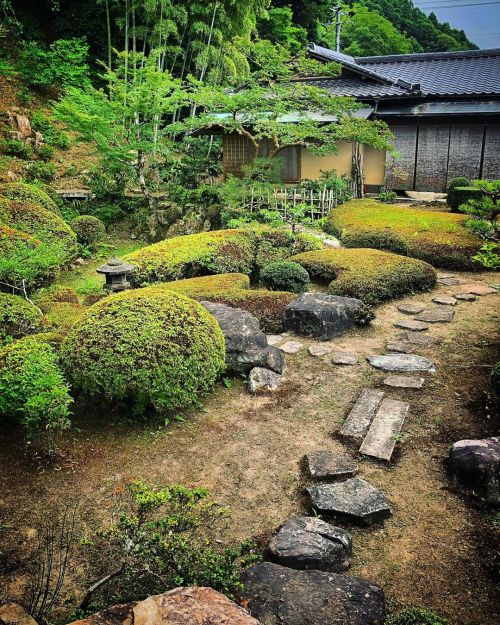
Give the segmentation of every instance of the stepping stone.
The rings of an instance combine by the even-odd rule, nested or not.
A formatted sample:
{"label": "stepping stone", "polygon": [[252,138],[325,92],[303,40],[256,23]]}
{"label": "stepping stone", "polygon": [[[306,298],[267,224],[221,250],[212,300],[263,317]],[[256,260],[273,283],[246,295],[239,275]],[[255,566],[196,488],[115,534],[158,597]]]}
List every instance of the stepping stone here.
{"label": "stepping stone", "polygon": [[353,477],[357,472],[357,462],[348,454],[337,452],[333,452],[329,450],[320,450],[306,454],[305,459],[307,469],[311,477],[328,479],[340,477]]}
{"label": "stepping stone", "polygon": [[269,543],[268,548],[270,559],[280,565],[300,570],[316,570],[327,571],[336,573],[345,571],[349,567],[352,550],[352,539],[350,534],[346,531],[314,517],[295,517],[287,521]]}
{"label": "stepping stone", "polygon": [[400,333],[399,337],[401,341],[416,345],[427,347],[432,345],[436,343],[436,341],[433,337],[419,333],[414,332],[410,331]]}
{"label": "stepping stone", "polygon": [[282,351],[287,354],[294,354],[298,352],[304,347],[303,343],[294,341],[288,341],[277,347]]}
{"label": "stepping stone", "polygon": [[454,274],[437,272],[437,279],[445,279],[454,278],[455,276]]}
{"label": "stepping stone", "polygon": [[248,385],[250,392],[255,394],[261,392],[273,392],[277,390],[283,380],[283,376],[276,373],[268,369],[260,367],[255,367],[249,372]]}
{"label": "stepping stone", "polygon": [[404,402],[385,398],[382,402],[373,420],[369,430],[359,450],[362,454],[386,461],[390,460],[397,441],[396,437],[400,434],[405,419],[409,409],[409,404]]}
{"label": "stepping stone", "polygon": [[474,301],[478,298],[477,297],[471,293],[458,293],[453,295],[456,300],[470,302]]}
{"label": "stepping stone", "polygon": [[425,305],[420,303],[415,302],[411,303],[402,304],[397,307],[398,311],[405,314],[412,315],[417,314],[421,312],[425,309]]}
{"label": "stepping stone", "polygon": [[483,285],[467,285],[463,287],[463,293],[468,293],[473,295],[482,296],[498,293],[497,289]]}
{"label": "stepping stone", "polygon": [[439,305],[448,306],[456,306],[458,302],[456,298],[452,297],[442,296],[438,297],[437,297],[432,300],[433,302]]}
{"label": "stepping stone", "polygon": [[427,330],[429,327],[427,324],[417,320],[411,319],[406,320],[402,320],[394,324],[395,327],[409,330],[419,332]]}
{"label": "stepping stone", "polygon": [[436,308],[428,309],[418,315],[414,320],[420,321],[426,323],[448,323],[452,321],[456,312],[448,308],[438,307]]}
{"label": "stepping stone", "polygon": [[423,371],[435,372],[435,368],[434,363],[425,357],[411,354],[388,354],[386,355],[376,355],[367,357],[368,362],[374,367],[386,371],[400,372]]}
{"label": "stepping stone", "polygon": [[332,363],[336,365],[353,365],[357,363],[358,359],[357,355],[352,352],[344,351],[338,351],[333,354]]}
{"label": "stepping stone", "polygon": [[407,376],[389,375],[384,379],[383,383],[384,385],[396,388],[415,389],[421,389],[424,383],[424,378],[412,377]]}
{"label": "stepping stone", "polygon": [[274,346],[283,341],[283,337],[280,335],[267,335],[267,340],[269,345]]}
{"label": "stepping stone", "polygon": [[341,436],[361,441],[364,437],[377,410],[384,396],[382,391],[364,388],[341,428],[339,432]]}
{"label": "stepping stone", "polygon": [[438,278],[437,282],[441,285],[446,286],[453,286],[457,285],[462,284],[462,281],[456,278],[451,277],[449,278]]}
{"label": "stepping stone", "polygon": [[312,345],[313,346],[310,346],[308,352],[309,350],[310,355],[317,357],[325,356],[326,355],[332,352],[332,347],[325,345]]}
{"label": "stepping stone", "polygon": [[323,484],[307,488],[307,491],[311,499],[312,505],[317,512],[338,517],[346,518],[362,525],[368,525],[388,517],[391,513],[385,494],[367,481],[359,477],[355,477],[339,483]]}
{"label": "stepping stone", "polygon": [[386,344],[386,350],[388,351],[400,353],[412,353],[416,348],[416,346],[410,343],[406,342],[394,342]]}

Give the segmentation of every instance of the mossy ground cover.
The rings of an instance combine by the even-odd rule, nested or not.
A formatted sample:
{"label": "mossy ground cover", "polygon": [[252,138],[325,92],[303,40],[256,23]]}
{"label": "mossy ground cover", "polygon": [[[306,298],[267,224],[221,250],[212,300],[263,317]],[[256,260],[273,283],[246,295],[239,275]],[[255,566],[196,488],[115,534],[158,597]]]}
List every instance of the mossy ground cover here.
{"label": "mossy ground cover", "polygon": [[463,215],[393,204],[386,204],[370,199],[350,201],[334,209],[328,216],[325,230],[339,237],[345,246],[354,248],[367,247],[391,251],[426,261],[436,267],[455,269],[474,269],[475,264],[472,258],[482,245],[481,241],[464,227],[465,216]]}

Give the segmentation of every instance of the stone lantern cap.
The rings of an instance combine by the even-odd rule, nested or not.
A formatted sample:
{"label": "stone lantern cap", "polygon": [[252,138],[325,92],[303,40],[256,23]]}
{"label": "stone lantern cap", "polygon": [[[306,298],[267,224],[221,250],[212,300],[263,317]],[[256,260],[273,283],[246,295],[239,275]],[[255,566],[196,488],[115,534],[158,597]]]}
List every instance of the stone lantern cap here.
{"label": "stone lantern cap", "polygon": [[132,264],[124,263],[120,258],[114,257],[107,262],[107,263],[96,269],[96,272],[101,274],[108,275],[127,274],[134,270],[136,266]]}

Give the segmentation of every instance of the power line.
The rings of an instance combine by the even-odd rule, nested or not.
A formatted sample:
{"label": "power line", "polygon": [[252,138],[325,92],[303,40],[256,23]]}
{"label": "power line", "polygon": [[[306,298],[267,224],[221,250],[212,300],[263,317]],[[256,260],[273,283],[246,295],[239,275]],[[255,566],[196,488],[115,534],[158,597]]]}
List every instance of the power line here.
{"label": "power line", "polygon": [[433,6],[420,5],[416,5],[416,8],[427,9],[457,8],[468,7],[482,6],[495,5],[500,4],[500,0],[497,0],[489,2],[479,2],[463,4],[435,5],[436,0],[429,0],[432,2]]}

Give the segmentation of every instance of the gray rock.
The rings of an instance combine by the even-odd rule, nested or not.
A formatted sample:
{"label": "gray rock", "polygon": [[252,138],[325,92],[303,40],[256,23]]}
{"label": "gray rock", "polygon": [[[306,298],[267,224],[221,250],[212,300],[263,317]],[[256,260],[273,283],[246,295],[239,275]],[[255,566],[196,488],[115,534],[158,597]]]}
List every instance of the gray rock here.
{"label": "gray rock", "polygon": [[302,571],[280,566],[269,562],[264,562],[252,566],[245,570],[242,576],[244,588],[241,594],[253,616],[263,625],[382,625],[385,617],[385,604],[383,591],[380,587],[362,578],[314,570]]}
{"label": "gray rock", "polygon": [[283,352],[289,354],[293,354],[297,353],[304,347],[303,343],[294,341],[287,341],[279,346],[279,349]]}
{"label": "gray rock", "polygon": [[275,346],[282,341],[283,341],[283,337],[280,335],[267,335],[267,340],[269,345]]}
{"label": "gray rock", "polygon": [[317,570],[335,572],[343,572],[349,567],[352,550],[352,540],[349,532],[313,517],[296,517],[287,521],[271,540],[268,546],[268,551],[270,559],[280,565],[301,570]]}
{"label": "gray rock", "polygon": [[474,440],[462,440],[455,443],[450,450],[450,466],[457,480],[460,485],[491,505],[496,506],[500,505],[500,436],[491,438]]}
{"label": "gray rock", "polygon": [[454,274],[439,272],[437,274],[437,279],[446,279],[455,277],[455,275]]}
{"label": "gray rock", "polygon": [[362,525],[370,525],[387,517],[391,514],[390,508],[384,493],[362,478],[354,477],[339,483],[321,484],[307,488],[313,507],[317,512],[327,515],[347,519]]}
{"label": "gray rock", "polygon": [[356,364],[358,361],[357,355],[352,352],[346,351],[335,351],[332,358],[332,363],[336,365],[345,365],[347,366]]}
{"label": "gray rock", "polygon": [[433,362],[426,358],[421,356],[410,354],[388,354],[384,355],[376,355],[367,357],[368,362],[374,367],[386,371],[400,372],[423,371],[435,372],[435,367]]}
{"label": "gray rock", "polygon": [[317,344],[319,345],[314,345],[310,346],[308,352],[309,350],[310,355],[317,357],[321,357],[326,355],[332,352],[332,347],[325,345]]}
{"label": "gray rock", "polygon": [[401,376],[393,375],[389,375],[384,379],[383,383],[384,385],[396,388],[415,389],[421,389],[424,383],[424,378],[418,377]]}
{"label": "gray rock", "polygon": [[428,347],[436,343],[436,339],[428,335],[410,331],[400,333],[399,337],[401,341],[424,347]]}
{"label": "gray rock", "polygon": [[419,321],[426,323],[448,323],[452,321],[455,315],[455,311],[451,309],[442,307],[438,307],[434,308],[428,309],[418,315],[414,320]]}
{"label": "gray rock", "polygon": [[471,302],[476,301],[477,297],[471,293],[455,293],[453,297],[457,300],[462,301]]}
{"label": "gray rock", "polygon": [[420,321],[412,319],[407,320],[402,320],[395,323],[394,326],[398,328],[405,329],[416,332],[426,331],[429,327],[429,325]]}
{"label": "gray rock", "polygon": [[432,301],[435,303],[439,305],[448,306],[456,306],[458,302],[456,298],[447,296],[438,296],[440,297],[435,297]]}
{"label": "gray rock", "polygon": [[267,337],[260,329],[260,324],[257,318],[246,311],[221,304],[209,302],[202,302],[203,306],[216,318],[224,335],[226,347],[226,363],[228,370],[237,373],[248,373],[255,367],[263,367],[282,374],[285,364],[284,354],[275,347],[268,345]]}
{"label": "gray rock", "polygon": [[479,284],[477,285],[470,285],[463,287],[464,292],[472,294],[478,296],[482,296],[499,293],[497,289],[484,285]]}
{"label": "gray rock", "polygon": [[304,293],[287,306],[284,313],[284,328],[293,331],[300,335],[311,336],[324,340],[328,340],[340,335],[355,324],[355,312],[363,306],[363,302],[358,299],[315,293]]}
{"label": "gray rock", "polygon": [[310,476],[319,479],[329,479],[341,477],[353,477],[357,472],[357,462],[349,455],[344,453],[327,450],[320,450],[308,453],[305,457],[306,466]]}
{"label": "gray rock", "polygon": [[255,394],[261,392],[272,392],[277,390],[283,380],[284,377],[268,369],[258,367],[254,367],[249,374],[248,383],[250,392]]}
{"label": "gray rock", "polygon": [[366,388],[361,391],[357,400],[339,431],[340,436],[357,441],[361,441],[366,434],[373,418],[384,396],[384,392],[377,390]]}
{"label": "gray rock", "polygon": [[361,454],[386,461],[390,461],[404,422],[408,413],[409,407],[408,403],[395,400],[388,398],[384,398],[373,420],[369,430],[359,450]]}
{"label": "gray rock", "polygon": [[386,344],[386,350],[392,352],[403,353],[407,353],[405,354],[411,353],[416,349],[415,345],[410,343],[401,341],[402,342],[394,342]]}
{"label": "gray rock", "polygon": [[458,285],[462,283],[462,281],[456,278],[450,277],[448,278],[438,278],[437,280],[438,284],[445,286],[453,286]]}
{"label": "gray rock", "polygon": [[402,304],[397,307],[399,312],[410,315],[418,314],[425,309],[425,305],[420,303],[414,302],[416,303],[410,302],[411,303]]}

